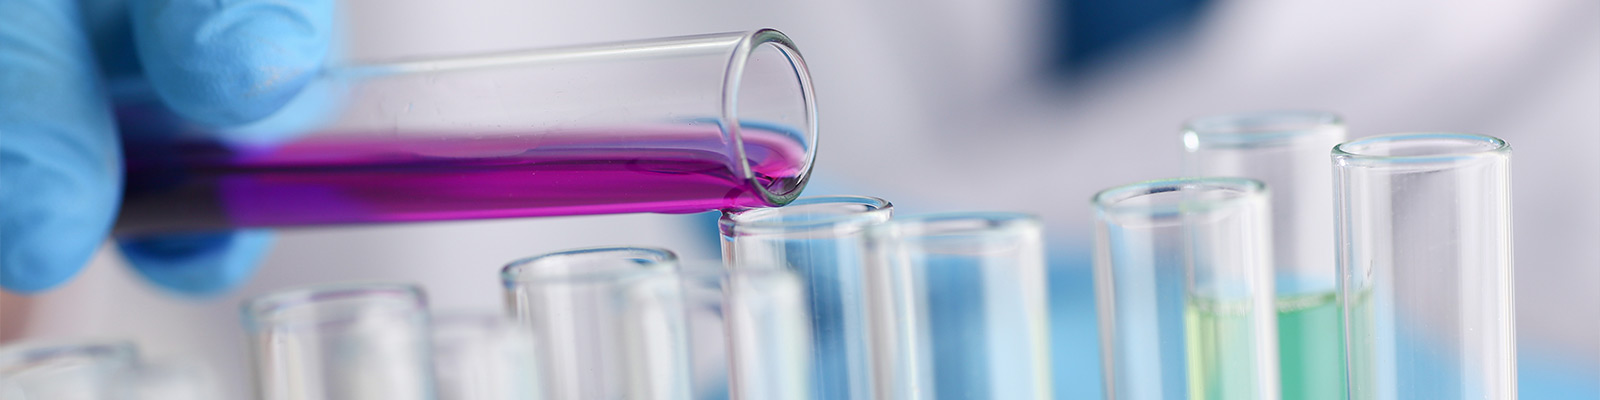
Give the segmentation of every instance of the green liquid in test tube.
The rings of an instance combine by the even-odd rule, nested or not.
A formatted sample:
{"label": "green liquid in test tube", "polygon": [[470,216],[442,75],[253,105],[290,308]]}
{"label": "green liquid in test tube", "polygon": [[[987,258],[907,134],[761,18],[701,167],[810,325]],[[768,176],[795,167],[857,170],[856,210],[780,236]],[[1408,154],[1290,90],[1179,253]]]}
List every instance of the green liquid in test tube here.
{"label": "green liquid in test tube", "polygon": [[1332,169],[1328,152],[1345,138],[1345,126],[1336,114],[1311,111],[1268,111],[1202,117],[1192,120],[1184,128],[1183,139],[1186,151],[1184,175],[1252,178],[1265,182],[1272,195],[1273,252],[1282,398],[1286,400],[1346,399],[1343,327],[1337,297],[1334,245]]}
{"label": "green liquid in test tube", "polygon": [[1281,397],[1277,311],[1271,248],[1269,193],[1259,180],[1210,177],[1147,181],[1109,189],[1096,194],[1096,291],[1100,318],[1103,368],[1108,399],[1132,400],[1249,399],[1273,400]]}
{"label": "green liquid in test tube", "polygon": [[[1278,298],[1276,303],[1282,388],[1286,394],[1291,393],[1298,399],[1344,399],[1343,364],[1344,352],[1338,305],[1335,292],[1311,295]],[[1191,399],[1227,399],[1247,397],[1255,386],[1254,375],[1229,371],[1246,371],[1255,356],[1247,352],[1227,352],[1220,349],[1248,349],[1243,341],[1251,336],[1248,303],[1225,303],[1190,298],[1185,313]]]}
{"label": "green liquid in test tube", "polygon": [[1281,377],[1286,400],[1292,392],[1296,399],[1321,400],[1345,399],[1343,327],[1336,292],[1328,292],[1291,297],[1281,297],[1277,299]]}
{"label": "green liquid in test tube", "polygon": [[1252,398],[1258,378],[1251,368],[1255,359],[1250,343],[1253,338],[1253,323],[1249,301],[1234,302],[1189,298],[1185,308],[1185,343],[1187,351],[1189,392],[1189,398],[1194,400]]}

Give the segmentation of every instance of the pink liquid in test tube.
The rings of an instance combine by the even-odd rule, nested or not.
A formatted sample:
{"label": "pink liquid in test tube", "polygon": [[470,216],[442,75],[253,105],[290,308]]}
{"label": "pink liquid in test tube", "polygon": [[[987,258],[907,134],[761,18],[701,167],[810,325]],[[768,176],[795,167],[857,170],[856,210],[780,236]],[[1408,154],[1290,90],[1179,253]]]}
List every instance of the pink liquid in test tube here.
{"label": "pink liquid in test tube", "polygon": [[414,140],[385,135],[351,135],[317,136],[268,147],[227,147],[209,141],[160,145],[159,152],[129,145],[127,186],[118,233],[136,233],[260,226],[288,226],[650,212],[674,213],[775,206],[754,187],[758,184],[777,194],[798,189],[806,155],[803,145],[787,132],[745,125],[741,132],[753,179],[745,179],[731,146],[715,123],[518,134],[497,133],[490,139],[421,137]]}

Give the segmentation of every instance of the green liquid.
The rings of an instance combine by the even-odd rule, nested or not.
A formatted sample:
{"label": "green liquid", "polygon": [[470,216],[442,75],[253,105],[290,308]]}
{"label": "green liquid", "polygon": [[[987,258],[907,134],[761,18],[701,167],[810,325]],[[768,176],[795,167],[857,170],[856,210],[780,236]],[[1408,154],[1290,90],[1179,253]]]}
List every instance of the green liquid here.
{"label": "green liquid", "polygon": [[1256,343],[1249,302],[1221,302],[1191,297],[1185,306],[1185,326],[1188,369],[1189,398],[1199,400],[1213,399],[1218,400],[1257,399],[1258,366],[1254,349]]}
{"label": "green liquid", "polygon": [[[1333,292],[1280,298],[1276,302],[1279,337],[1280,390],[1284,400],[1345,399],[1345,375],[1341,320],[1336,296]],[[1249,306],[1247,302],[1221,302],[1190,297],[1185,314],[1190,399],[1256,399],[1257,369],[1253,345],[1255,341]]]}
{"label": "green liquid", "polygon": [[1280,369],[1282,400],[1295,400],[1346,399],[1343,329],[1336,292],[1317,294],[1278,298],[1276,306],[1278,311]]}

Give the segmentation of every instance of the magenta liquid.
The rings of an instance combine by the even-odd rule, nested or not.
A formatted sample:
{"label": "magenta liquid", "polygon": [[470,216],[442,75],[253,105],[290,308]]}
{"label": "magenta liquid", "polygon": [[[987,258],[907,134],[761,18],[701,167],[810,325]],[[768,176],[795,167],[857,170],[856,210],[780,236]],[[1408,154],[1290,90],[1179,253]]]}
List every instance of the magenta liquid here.
{"label": "magenta liquid", "polygon": [[744,179],[731,144],[725,143],[716,124],[703,124],[515,134],[499,132],[488,138],[415,134],[316,134],[271,147],[224,147],[214,143],[172,141],[126,144],[128,177],[123,206],[116,229],[118,235],[241,227],[315,225],[646,212],[687,213],[719,209],[777,206],[760,195],[755,184],[781,195],[797,189],[806,151],[795,136],[784,131],[745,127],[742,132],[754,179]]}

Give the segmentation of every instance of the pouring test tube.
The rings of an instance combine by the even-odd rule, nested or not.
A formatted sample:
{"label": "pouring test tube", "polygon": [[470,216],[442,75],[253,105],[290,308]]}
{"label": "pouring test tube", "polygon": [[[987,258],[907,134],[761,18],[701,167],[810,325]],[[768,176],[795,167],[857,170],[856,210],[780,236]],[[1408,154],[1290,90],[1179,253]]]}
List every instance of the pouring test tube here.
{"label": "pouring test tube", "polygon": [[1363,138],[1336,146],[1331,153],[1336,170],[1338,259],[1342,305],[1346,323],[1350,399],[1515,399],[1517,394],[1510,177],[1511,148],[1505,141],[1489,136],[1449,133],[1410,133]]}
{"label": "pouring test tube", "polygon": [[241,128],[258,141],[218,141],[210,129],[173,116],[154,96],[117,105],[118,124],[125,137],[127,182],[115,234],[127,235],[249,227],[368,223],[640,212],[684,213],[729,208],[780,206],[795,199],[807,181],[815,152],[815,109],[809,73],[792,40],[776,30],[759,30],[326,69],[291,105],[259,124]]}

